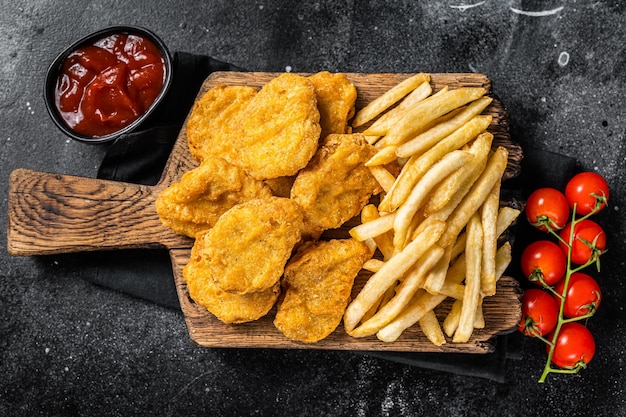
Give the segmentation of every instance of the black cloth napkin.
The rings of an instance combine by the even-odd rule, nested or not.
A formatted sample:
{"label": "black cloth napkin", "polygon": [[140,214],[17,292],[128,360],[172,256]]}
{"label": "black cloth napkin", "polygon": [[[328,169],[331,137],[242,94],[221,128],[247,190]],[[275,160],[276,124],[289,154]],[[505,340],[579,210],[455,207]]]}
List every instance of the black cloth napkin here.
{"label": "black cloth napkin", "polygon": [[[242,69],[209,57],[176,52],[174,83],[163,106],[144,130],[121,137],[109,147],[98,172],[99,178],[149,185],[155,185],[161,176],[164,166],[186,116],[192,105],[202,83],[211,72]],[[94,257],[90,262],[93,270],[86,275],[86,279],[96,284],[175,309],[180,308],[176,292],[169,255],[166,250],[127,250],[112,252],[102,252],[86,255]],[[520,358],[521,334],[514,332],[497,337],[494,352],[486,354],[359,352],[359,353],[383,359],[428,369],[484,378],[500,382],[505,382],[505,364],[508,359]],[[505,189],[523,199],[533,187],[544,186],[562,187],[564,178],[575,169],[575,161],[564,156],[534,149],[524,149],[521,174],[518,178],[508,181]]]}

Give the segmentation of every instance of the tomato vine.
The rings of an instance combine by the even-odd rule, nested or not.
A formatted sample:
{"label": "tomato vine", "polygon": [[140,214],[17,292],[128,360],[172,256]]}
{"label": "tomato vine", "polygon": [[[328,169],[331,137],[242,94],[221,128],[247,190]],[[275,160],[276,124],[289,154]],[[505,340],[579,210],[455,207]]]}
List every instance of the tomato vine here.
{"label": "tomato vine", "polygon": [[[554,237],[566,256],[564,277],[557,282],[547,282],[542,275],[543,270],[535,268],[527,278],[532,281],[554,297],[558,308],[557,312],[547,309],[548,304],[538,305],[529,304],[523,299],[523,314],[518,330],[529,336],[537,338],[546,344],[547,358],[539,382],[544,383],[550,373],[577,374],[588,365],[595,353],[595,339],[583,323],[594,315],[600,303],[601,295],[600,289],[594,279],[581,272],[592,265],[600,272],[600,258],[606,251],[606,237],[601,227],[590,219],[606,206],[609,193],[607,184],[602,178],[601,182],[596,181],[587,193],[579,193],[573,197],[571,191],[567,196],[567,203],[571,207],[569,223],[564,226],[563,215],[563,200],[550,200],[548,205],[542,196],[554,196],[557,190],[549,189],[549,193],[545,194],[545,189],[537,189],[528,200],[526,210],[528,220],[534,227]],[[579,275],[585,275],[584,279],[592,283],[586,285],[581,284],[586,294],[581,297],[570,291],[570,284],[579,279]],[[553,329],[547,328],[536,317],[552,317],[556,314],[557,318]],[[598,176],[594,172],[573,177],[568,184],[569,189],[583,177],[588,180],[590,176]],[[523,260],[522,270],[529,269],[528,260]],[[581,203],[586,205],[585,210],[579,210],[577,205]],[[595,199],[595,205],[588,202],[589,198]],[[576,298],[570,302],[569,297]]]}

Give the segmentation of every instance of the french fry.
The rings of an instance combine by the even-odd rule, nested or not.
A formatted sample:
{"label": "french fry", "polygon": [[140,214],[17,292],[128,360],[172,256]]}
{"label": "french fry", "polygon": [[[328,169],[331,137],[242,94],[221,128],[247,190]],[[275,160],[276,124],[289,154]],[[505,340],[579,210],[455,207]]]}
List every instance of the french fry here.
{"label": "french fry", "polygon": [[386,214],[366,223],[362,223],[350,229],[349,234],[355,239],[359,241],[364,241],[368,239],[373,238],[393,229],[393,225],[395,216],[395,212],[394,213]]}
{"label": "french fry", "polygon": [[454,334],[458,326],[461,313],[462,306],[463,304],[462,300],[455,300],[452,305],[450,310],[443,321],[442,325],[444,333],[449,337],[453,337]]}
{"label": "french fry", "polygon": [[425,174],[417,183],[403,204],[398,208],[394,221],[394,238],[393,242],[395,247],[403,247],[408,234],[409,227],[414,216],[421,207],[432,189],[445,178],[453,172],[468,162],[473,157],[470,153],[466,151],[455,150],[447,154],[436,163]]}
{"label": "french fry", "polygon": [[381,269],[369,278],[360,292],[348,306],[344,314],[344,325],[346,332],[350,334],[356,327],[363,316],[391,285],[402,277],[415,263],[418,259],[422,257],[439,238],[445,227],[445,223],[438,222],[424,228],[420,238],[413,241],[402,250],[389,259]]}
{"label": "french fry", "polygon": [[367,271],[374,272],[374,273],[379,271],[382,267],[384,265],[384,261],[379,259],[373,258],[368,260],[364,263],[362,268]]}
{"label": "french fry", "polygon": [[446,343],[445,337],[442,330],[437,318],[436,314],[432,310],[424,314],[424,315],[418,322],[421,329],[425,336],[436,346],[440,346]]}
{"label": "french fry", "polygon": [[394,296],[397,284],[397,282],[390,286],[374,305],[368,310],[362,318],[361,321],[364,321],[368,320],[376,314],[381,306],[383,306]]}
{"label": "french fry", "polygon": [[384,165],[392,162],[397,159],[396,154],[396,146],[390,145],[392,146],[384,146],[365,163],[365,166],[375,166]]}
{"label": "french fry", "polygon": [[483,329],[485,326],[485,320],[483,312],[482,304],[482,300],[483,298],[481,295],[480,300],[480,301],[477,306],[473,325],[474,329]]}
{"label": "french fry", "polygon": [[366,131],[380,136],[385,134],[388,132],[389,128],[398,117],[402,117],[402,113],[412,106],[428,98],[432,92],[432,88],[429,82],[423,82],[405,97],[400,102],[397,106],[391,109],[382,115],[367,128]]}
{"label": "french fry", "polygon": [[424,283],[423,288],[428,292],[432,294],[437,294],[442,292],[442,288],[445,282],[446,277],[448,270],[451,257],[451,252],[452,248],[448,246],[445,250],[444,254],[435,267],[431,270],[426,279]]}
{"label": "french fry", "polygon": [[464,296],[464,285],[447,281],[444,282],[440,289],[439,294],[445,295],[456,300],[462,300]]}
{"label": "french fry", "polygon": [[487,91],[483,88],[469,87],[462,87],[457,89],[453,89],[445,93],[438,96],[432,100],[426,100],[414,106],[408,111],[404,113],[402,118],[397,121],[385,136],[389,144],[400,144],[432,121],[445,114],[485,95]]}
{"label": "french fry", "polygon": [[497,181],[483,204],[481,211],[481,222],[483,226],[483,248],[482,259],[481,282],[481,293],[485,296],[491,296],[495,294],[496,290],[496,261],[497,241],[498,237],[497,230],[497,223],[499,207],[500,193],[500,181]]}
{"label": "french fry", "polygon": [[430,168],[445,155],[454,150],[458,150],[463,146],[483,132],[488,127],[491,122],[491,116],[476,116],[467,123],[447,137],[425,153],[418,157],[411,157],[402,170],[392,187],[386,195],[381,203],[381,210],[386,211],[392,211],[398,208],[405,200],[415,185]]}
{"label": "french fry", "polygon": [[[394,252],[393,241],[393,237],[390,231],[381,234],[372,238],[378,248],[383,255],[384,259],[387,260],[392,256]],[[367,204],[362,210],[361,215],[361,219],[362,223],[367,223],[374,220],[378,219],[380,215],[376,207],[372,204]]]}
{"label": "french fry", "polygon": [[474,117],[478,115],[492,102],[492,98],[488,97],[482,97],[469,104],[453,117],[446,121],[438,124],[406,142],[399,145],[396,152],[399,157],[409,157],[413,155],[422,153],[433,146],[441,140],[462,126]]}
{"label": "french fry", "polygon": [[407,274],[399,285],[393,298],[380,308],[378,312],[372,317],[348,333],[355,337],[363,337],[372,335],[396,317],[408,304],[419,288],[429,270],[436,264],[443,254],[444,250],[436,245],[432,245],[428,250],[415,264],[414,268]]}
{"label": "french fry", "polygon": [[454,243],[462,229],[466,226],[470,218],[475,214],[486,198],[496,182],[501,180],[508,161],[508,151],[502,147],[498,147],[489,160],[487,166],[470,191],[456,208],[448,219],[447,227],[440,241],[440,245],[444,247]]}
{"label": "french fry", "polygon": [[436,295],[430,294],[424,291],[413,297],[408,306],[393,320],[379,330],[376,334],[377,338],[384,342],[393,342],[400,336],[405,329],[418,322],[426,314],[431,311],[447,298],[445,295]]}
{"label": "french fry", "polygon": [[404,80],[385,92],[385,93],[373,100],[367,105],[357,112],[352,122],[352,127],[358,127],[372,120],[400,100],[417,87],[424,82],[430,81],[430,77],[428,74],[420,73],[421,74],[416,74]]}
{"label": "french fry", "polygon": [[466,268],[465,291],[458,326],[454,334],[453,339],[453,343],[464,343],[468,341],[473,332],[475,315],[478,304],[480,300],[481,270],[483,238],[483,232],[480,217],[475,212],[470,219],[468,225],[466,251]]}
{"label": "french fry", "polygon": [[391,188],[396,179],[391,172],[384,167],[377,165],[372,166],[367,167],[374,178],[375,178],[381,187],[387,193]]}
{"label": "french fry", "polygon": [[431,194],[429,201],[425,204],[424,213],[428,216],[445,207],[451,200],[458,199],[459,203],[463,196],[463,192],[468,192],[472,183],[476,180],[484,168],[488,159],[490,153],[493,136],[491,133],[486,132],[479,135],[472,143],[468,150],[475,158],[441,183],[437,187]]}
{"label": "french fry", "polygon": [[[499,209],[497,221],[496,226],[496,234],[499,238],[504,232],[515,220],[519,216],[520,212],[519,210],[506,206]],[[452,259],[456,258],[465,248],[466,239],[466,235],[463,233],[459,235],[459,236],[452,249]]]}

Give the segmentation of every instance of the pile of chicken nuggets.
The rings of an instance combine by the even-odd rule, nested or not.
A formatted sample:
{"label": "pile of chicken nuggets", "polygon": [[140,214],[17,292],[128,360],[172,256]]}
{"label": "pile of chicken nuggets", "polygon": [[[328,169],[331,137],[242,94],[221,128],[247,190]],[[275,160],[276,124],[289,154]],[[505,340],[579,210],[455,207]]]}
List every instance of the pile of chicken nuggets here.
{"label": "pile of chicken nuggets", "polygon": [[247,86],[218,85],[205,92],[195,104],[185,124],[189,150],[199,165],[159,194],[155,208],[163,224],[176,232],[194,239],[190,260],[182,271],[191,298],[224,323],[242,323],[256,320],[266,315],[276,305],[275,327],[285,336],[298,342],[313,343],[325,338],[337,328],[349,302],[354,280],[374,252],[366,244],[351,238],[323,239],[324,231],[338,228],[359,214],[372,198],[383,190],[365,164],[377,151],[362,134],[352,133],[348,121],[354,116],[357,90],[345,75],[321,72],[310,76],[287,73],[275,77],[258,90]]}

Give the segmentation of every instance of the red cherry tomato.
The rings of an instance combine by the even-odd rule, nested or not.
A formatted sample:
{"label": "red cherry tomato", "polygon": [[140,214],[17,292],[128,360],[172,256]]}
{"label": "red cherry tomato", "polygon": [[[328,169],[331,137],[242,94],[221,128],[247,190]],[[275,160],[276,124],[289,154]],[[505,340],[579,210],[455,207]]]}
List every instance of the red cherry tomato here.
{"label": "red cherry tomato", "polygon": [[528,197],[525,210],[528,221],[535,227],[544,232],[548,230],[548,226],[553,230],[561,230],[569,220],[570,211],[568,202],[564,194],[558,190],[550,187],[544,187],[536,190]]}
{"label": "red cherry tomato", "polygon": [[[584,219],[576,224],[573,228],[573,236],[571,256],[572,263],[582,265],[595,259],[606,249],[606,235],[602,227],[592,220]],[[560,248],[567,254],[568,246],[564,243],[569,241],[573,224],[569,223],[560,233],[560,237],[564,242],[559,241]]]}
{"label": "red cherry tomato", "polygon": [[531,288],[525,291],[522,298],[522,316],[518,328],[520,332],[533,337],[546,335],[552,331],[556,325],[559,312],[559,306],[553,296],[549,294],[544,290]]}
{"label": "red cherry tomato", "polygon": [[[566,317],[571,318],[577,317],[596,312],[600,304],[602,296],[600,287],[596,280],[587,274],[580,272],[575,272],[569,278],[567,294],[565,294],[565,300],[563,313]],[[561,280],[555,287],[555,291],[560,294],[563,294],[565,280]]]}
{"label": "red cherry tomato", "polygon": [[530,243],[523,251],[521,257],[521,268],[523,273],[528,280],[542,286],[542,282],[551,287],[558,282],[564,277],[566,270],[566,257],[560,247],[556,243],[546,240],[541,240]]}
{"label": "red cherry tomato", "polygon": [[587,215],[593,211],[598,212],[604,208],[609,198],[609,188],[607,183],[603,177],[596,173],[592,172],[583,172],[572,177],[565,187],[565,195],[571,208],[576,204],[576,212],[580,215]]}
{"label": "red cherry tomato", "polygon": [[[556,341],[554,352],[552,358],[552,362],[560,368],[569,369],[575,368],[579,364],[587,365],[592,359],[595,353],[596,344],[592,333],[583,325],[577,322],[569,322],[562,325]],[[546,350],[549,352],[551,346],[546,344]]]}

